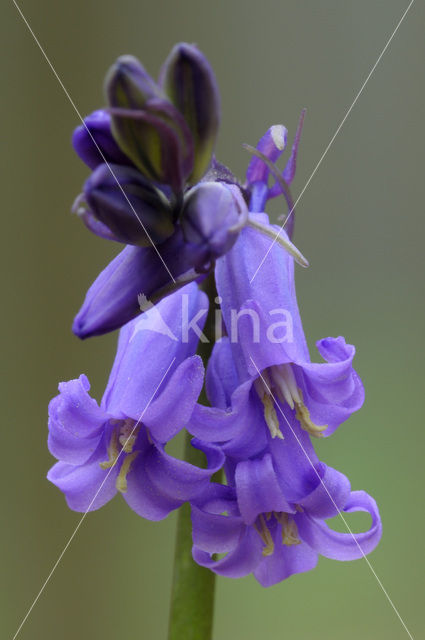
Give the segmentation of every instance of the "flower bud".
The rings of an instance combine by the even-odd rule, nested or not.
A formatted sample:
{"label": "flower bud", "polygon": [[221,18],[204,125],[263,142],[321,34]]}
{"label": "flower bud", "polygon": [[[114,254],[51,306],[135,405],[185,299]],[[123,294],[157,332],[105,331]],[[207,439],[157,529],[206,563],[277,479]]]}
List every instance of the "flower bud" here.
{"label": "flower bud", "polygon": [[202,250],[196,267],[200,270],[208,268],[211,262],[228,251],[234,244],[240,231],[247,221],[248,212],[247,207],[237,186],[218,182],[204,182],[191,189],[185,199],[182,215],[182,228],[184,236],[186,242]]}
{"label": "flower bud", "polygon": [[160,79],[160,83],[167,95],[183,116],[188,125],[193,138],[194,150],[194,167],[188,181],[193,184],[200,180],[209,167],[219,125],[220,114],[219,94],[214,74],[207,60],[195,46],[181,43],[173,48],[162,69]]}
{"label": "flower bud", "polygon": [[95,111],[84,119],[84,123],[75,129],[72,138],[72,143],[75,150],[79,157],[92,169],[105,162],[126,165],[130,165],[131,161],[125,155],[117,144],[111,132],[111,118],[107,111],[102,109]]}
{"label": "flower bud", "polygon": [[[180,227],[177,227],[173,235],[160,246],[160,258],[154,247],[139,247],[128,245],[115,257],[99,275],[88,290],[84,302],[73,323],[73,332],[82,339],[96,335],[101,335],[121,327],[140,313],[140,294],[144,294],[149,301],[154,304],[182,286],[198,278],[199,274],[193,270],[193,263],[197,255],[196,250],[185,244]],[[170,280],[170,271],[173,275],[173,280]]]}
{"label": "flower bud", "polygon": [[172,234],[174,230],[171,208],[168,201],[162,193],[157,189],[134,168],[115,165],[108,166],[104,164],[98,167],[87,180],[84,186],[84,198],[91,212],[97,220],[110,229],[115,239],[124,243],[142,246],[150,246],[152,242],[156,244],[162,242]]}
{"label": "flower bud", "polygon": [[105,91],[108,102],[110,106],[115,107],[138,110],[143,108],[148,99],[164,97],[159,87],[136,58],[129,55],[119,57],[109,70],[105,79]]}
{"label": "flower bud", "polygon": [[119,58],[106,77],[105,87],[112,120],[112,132],[118,144],[123,151],[148,179],[158,183],[170,185],[175,192],[181,191],[185,179],[192,169],[193,163],[192,137],[183,117],[169,101],[135,58],[127,56]]}

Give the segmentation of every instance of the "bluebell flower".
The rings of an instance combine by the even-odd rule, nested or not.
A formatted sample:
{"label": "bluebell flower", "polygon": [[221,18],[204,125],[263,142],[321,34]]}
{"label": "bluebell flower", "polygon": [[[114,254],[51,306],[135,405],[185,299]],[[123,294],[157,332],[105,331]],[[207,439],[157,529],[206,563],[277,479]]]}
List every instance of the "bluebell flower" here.
{"label": "bluebell flower", "polygon": [[[268,239],[247,227],[241,233],[234,247],[216,262],[215,275],[227,335],[215,345],[207,370],[207,391],[212,407],[197,406],[193,415],[192,434],[209,441],[221,443],[226,454],[240,459],[260,453],[267,445],[269,437],[281,439],[284,416],[296,420],[305,432],[316,437],[329,436],[354,412],[361,407],[364,400],[364,388],[352,365],[355,349],[342,338],[326,338],[317,343],[319,352],[327,362],[312,364],[307,346],[296,299],[293,258],[276,243],[262,266],[260,277],[251,279],[268,246]],[[267,223],[266,217],[262,216],[263,224]]]}
{"label": "bluebell flower", "polygon": [[[184,502],[197,496],[206,488],[211,477],[223,464],[223,454],[216,446],[193,440],[193,446],[203,451],[208,459],[208,468],[202,469],[172,457],[165,450],[165,446],[188,422],[203,385],[203,366],[200,357],[195,355],[198,339],[194,332],[189,333],[187,341],[182,341],[182,295],[187,296],[189,320],[201,312],[206,312],[209,305],[205,295],[193,283],[169,297],[141,317],[127,324],[121,329],[116,357],[105,392],[100,405],[89,395],[90,383],[85,375],[59,385],[59,394],[49,404],[49,450],[59,461],[49,470],[48,479],[65,494],[69,507],[77,511],[95,510],[107,502],[118,492],[122,493],[129,506],[140,515],[151,520],[161,519]],[[155,314],[159,314],[169,331],[159,333]]]}
{"label": "bluebell flower", "polygon": [[[287,502],[278,484],[278,476],[274,476],[270,461],[266,459],[241,463],[240,475],[248,482],[241,494],[234,486],[212,485],[192,504],[193,546],[193,557],[196,562],[218,574],[232,578],[239,578],[252,573],[263,587],[271,586],[293,575],[314,569],[320,556],[342,561],[359,559],[371,552],[378,544],[383,532],[376,502],[364,491],[350,491],[349,481],[339,472],[325,467],[321,483],[305,487],[306,495],[296,503]],[[326,520],[340,512],[344,514],[362,510],[370,514],[372,521],[368,531],[354,534],[334,531],[326,524]],[[267,510],[262,511],[261,500],[268,490],[272,491],[263,504],[267,504]],[[329,486],[332,499],[328,496]],[[264,478],[264,472],[270,477]]]}

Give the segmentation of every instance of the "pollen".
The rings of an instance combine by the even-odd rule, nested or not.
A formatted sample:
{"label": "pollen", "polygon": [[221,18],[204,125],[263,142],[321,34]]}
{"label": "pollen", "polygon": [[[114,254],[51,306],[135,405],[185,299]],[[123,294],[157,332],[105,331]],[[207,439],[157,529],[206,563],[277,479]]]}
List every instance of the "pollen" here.
{"label": "pollen", "polygon": [[132,464],[134,460],[138,455],[141,451],[136,451],[126,456],[121,466],[120,471],[116,480],[116,487],[119,492],[124,493],[127,491],[127,476],[130,470]]}
{"label": "pollen", "polygon": [[274,550],[274,542],[269,529],[267,525],[263,513],[259,517],[259,525],[255,524],[254,525],[256,529],[259,534],[261,539],[265,546],[262,551],[262,555],[267,557],[273,554]]}
{"label": "pollen", "polygon": [[297,385],[294,373],[290,364],[275,366],[271,368],[271,373],[274,387],[280,400],[287,403],[291,409],[295,409],[296,414],[296,418],[299,422],[302,428],[312,436],[317,437],[322,437],[322,432],[326,430],[328,425],[317,425],[311,420],[310,413],[304,402],[302,391]]}
{"label": "pollen", "polygon": [[285,439],[279,427],[279,420],[275,408],[274,403],[269,391],[270,388],[266,380],[260,378],[255,381],[255,388],[263,404],[264,410],[264,417],[272,438],[277,437],[281,439]]}
{"label": "pollen", "polygon": [[301,427],[311,435],[315,437],[323,437],[323,432],[327,429],[328,425],[317,425],[311,420],[309,411],[303,402],[303,398],[301,390],[299,389],[299,393],[301,397],[301,402],[296,403],[296,418],[300,423]]}
{"label": "pollen", "polygon": [[118,444],[118,433],[116,429],[113,430],[111,438],[108,448],[108,460],[100,463],[100,467],[103,469],[107,469],[112,467],[115,463],[119,455]]}
{"label": "pollen", "polygon": [[301,542],[298,536],[298,530],[296,524],[292,518],[286,513],[277,513],[276,516],[277,521],[281,524],[282,528],[282,542],[284,545],[291,546],[300,544]]}
{"label": "pollen", "polygon": [[116,480],[116,489],[124,494],[127,490],[127,476],[130,470],[132,463],[141,451],[133,451],[140,428],[140,424],[136,426],[135,420],[128,419],[124,420],[117,420],[111,421],[114,426],[108,448],[108,460],[101,462],[99,467],[106,469],[113,467],[122,453],[123,459],[119,473]]}
{"label": "pollen", "polygon": [[140,429],[140,426],[135,427],[135,421],[127,418],[121,425],[119,432],[119,443],[122,447],[125,453],[131,453],[133,449],[138,433]]}

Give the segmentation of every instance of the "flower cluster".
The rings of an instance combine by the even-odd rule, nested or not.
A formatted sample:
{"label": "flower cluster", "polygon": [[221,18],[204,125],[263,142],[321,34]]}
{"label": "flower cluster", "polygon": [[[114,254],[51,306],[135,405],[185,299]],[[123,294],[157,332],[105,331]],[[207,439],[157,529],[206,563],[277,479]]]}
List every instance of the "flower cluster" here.
{"label": "flower cluster", "polygon": [[[287,146],[287,129],[279,124],[270,128],[256,146],[243,185],[212,155],[219,122],[219,99],[215,79],[207,60],[194,45],[179,44],[170,52],[156,84],[136,59],[126,56],[119,59],[107,75],[105,87],[108,106],[88,116],[72,137],[75,151],[92,170],[73,209],[96,235],[127,245],[95,280],[74,323],[74,333],[83,338],[120,328],[117,353],[100,406],[90,396],[87,376],[59,384],[59,394],[49,404],[49,450],[58,460],[47,477],[64,492],[70,509],[84,512],[101,507],[119,491],[137,515],[159,521],[188,500],[192,509],[194,561],[223,576],[238,577],[252,573],[263,586],[273,585],[294,574],[314,568],[319,555],[340,560],[356,559],[373,550],[382,535],[377,503],[364,491],[352,491],[347,477],[319,460],[312,439],[330,436],[364,402],[363,386],[352,365],[355,349],[341,337],[323,339],[316,345],[324,363],[311,363],[295,295],[294,261],[306,266],[307,262],[291,241],[294,217],[290,185],[294,177],[303,120],[302,114],[286,167],[280,172],[275,164]],[[196,351],[211,301],[202,288],[212,271],[216,282],[215,300],[220,302],[224,336],[215,344],[205,365]],[[361,510],[371,514],[370,530],[356,535],[333,531],[325,522],[334,515]],[[173,458],[165,447],[183,428],[192,437],[191,445],[205,454],[204,468]],[[265,210],[268,199],[283,195],[289,212],[284,231],[271,224]],[[198,401],[204,384],[210,407]],[[284,312],[285,321],[276,322],[277,312]]]}

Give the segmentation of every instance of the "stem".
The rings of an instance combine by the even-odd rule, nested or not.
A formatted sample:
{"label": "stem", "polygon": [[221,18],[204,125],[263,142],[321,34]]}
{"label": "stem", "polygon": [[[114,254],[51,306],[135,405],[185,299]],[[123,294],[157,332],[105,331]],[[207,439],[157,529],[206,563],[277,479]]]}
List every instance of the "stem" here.
{"label": "stem", "polygon": [[[215,574],[211,571],[196,564],[192,557],[192,539],[190,509],[190,503],[185,503],[179,508],[172,587],[168,640],[211,640],[213,623],[215,584]],[[204,459],[203,453],[191,446],[191,435],[186,431],[184,459],[188,462],[199,467],[203,467]],[[217,294],[215,288],[214,278],[212,274],[204,282],[202,287],[208,295],[210,302],[210,310],[207,320],[207,326],[211,328],[213,324],[213,300]],[[213,347],[212,331],[205,331],[211,340],[207,343],[200,343],[199,352],[206,366]],[[202,403],[207,401],[204,390],[201,396]]]}
{"label": "stem", "polygon": [[[189,503],[185,503],[179,510],[174,566],[168,640],[211,640],[213,623],[215,574],[211,571],[198,565],[193,561],[191,552],[192,546],[190,507]],[[191,436],[187,432],[185,446],[185,459],[193,464],[202,465],[202,453],[190,446]]]}

